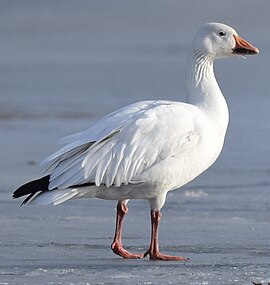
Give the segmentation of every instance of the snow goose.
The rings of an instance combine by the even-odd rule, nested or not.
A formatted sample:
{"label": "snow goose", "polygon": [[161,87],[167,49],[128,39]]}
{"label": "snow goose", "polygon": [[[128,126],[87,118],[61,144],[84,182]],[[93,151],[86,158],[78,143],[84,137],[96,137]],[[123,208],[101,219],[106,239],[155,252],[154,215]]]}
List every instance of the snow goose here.
{"label": "snow goose", "polygon": [[[87,130],[67,137],[62,140],[64,146],[58,151],[45,159],[42,163],[45,177],[30,182],[18,188],[13,195],[14,199],[28,194],[23,204],[52,204],[57,205],[70,199],[81,198],[95,198],[118,200],[116,219],[115,237],[111,246],[113,252],[124,258],[141,258],[148,255],[153,260],[188,260],[184,257],[161,254],[159,250],[158,235],[158,228],[161,218],[160,211],[165,202],[167,193],[186,184],[211,166],[220,154],[223,145],[229,118],[227,104],[216,81],[213,69],[213,63],[215,59],[241,55],[258,54],[259,50],[240,37],[234,29],[224,24],[218,23],[207,23],[199,30],[193,42],[188,59],[187,78],[187,103],[159,100],[140,102],[126,106],[104,117]],[[122,226],[124,217],[128,210],[127,206],[129,199],[145,199],[149,201],[151,214],[151,239],[149,249],[142,255],[132,253],[124,249],[122,241]]]}

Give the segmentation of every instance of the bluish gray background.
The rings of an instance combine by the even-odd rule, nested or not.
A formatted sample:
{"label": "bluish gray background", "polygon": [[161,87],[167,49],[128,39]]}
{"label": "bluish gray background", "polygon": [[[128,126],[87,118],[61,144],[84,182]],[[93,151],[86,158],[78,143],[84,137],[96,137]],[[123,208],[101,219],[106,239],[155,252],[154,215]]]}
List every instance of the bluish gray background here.
{"label": "bluish gray background", "polygon": [[[0,219],[0,284],[168,284],[251,284],[251,280],[265,282],[270,279],[269,205],[270,143],[270,97],[269,64],[270,36],[269,32],[270,2],[245,0],[231,1],[202,0],[179,1],[143,0],[87,1],[75,0],[6,1],[0,0]],[[163,219],[160,230],[161,248],[172,254],[181,254],[191,258],[190,262],[154,262],[147,260],[124,260],[112,254],[110,247],[114,229],[115,202],[98,200],[72,201],[57,207],[19,207],[20,201],[10,199],[12,191],[21,184],[40,175],[38,167],[40,160],[56,149],[55,141],[64,136],[87,128],[96,120],[107,113],[129,103],[146,99],[160,99],[185,100],[185,74],[186,58],[192,38],[202,24],[210,21],[220,21],[233,26],[241,36],[260,48],[260,55],[246,59],[238,58],[216,62],[215,69],[218,80],[229,105],[231,119],[224,149],[221,156],[212,168],[181,190],[171,193],[163,210]],[[144,201],[132,201],[124,230],[124,243],[133,250],[142,252],[147,249],[150,234],[148,204]]]}

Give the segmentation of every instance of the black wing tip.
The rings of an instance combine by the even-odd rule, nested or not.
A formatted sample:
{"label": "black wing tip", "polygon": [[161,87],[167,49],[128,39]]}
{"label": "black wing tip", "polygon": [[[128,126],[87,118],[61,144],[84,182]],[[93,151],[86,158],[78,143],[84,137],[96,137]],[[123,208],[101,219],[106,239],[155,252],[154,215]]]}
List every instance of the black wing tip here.
{"label": "black wing tip", "polygon": [[[50,177],[49,175],[39,179],[31,181],[21,186],[15,191],[14,191],[12,196],[14,200],[15,199],[29,194],[32,196],[36,193],[42,191],[47,191],[48,189],[49,181]],[[29,197],[25,198],[28,199],[28,198]],[[27,199],[26,203],[28,201]]]}
{"label": "black wing tip", "polygon": [[14,199],[16,199],[22,196],[24,196],[19,194],[21,191],[21,187],[23,186],[19,187],[16,191],[13,192],[12,197]]}
{"label": "black wing tip", "polygon": [[[23,201],[21,205],[22,206],[24,205],[39,192],[45,192],[50,190],[48,188],[50,180],[50,174],[46,176],[36,180],[31,181],[21,186],[15,191],[13,193],[11,198],[16,199],[26,195],[28,195]],[[90,182],[82,184],[78,185],[73,186],[75,187],[83,187],[92,186],[96,184],[94,182]]]}
{"label": "black wing tip", "polygon": [[29,195],[25,198],[27,199],[24,199],[20,206],[21,207],[27,203],[36,193],[33,193]]}

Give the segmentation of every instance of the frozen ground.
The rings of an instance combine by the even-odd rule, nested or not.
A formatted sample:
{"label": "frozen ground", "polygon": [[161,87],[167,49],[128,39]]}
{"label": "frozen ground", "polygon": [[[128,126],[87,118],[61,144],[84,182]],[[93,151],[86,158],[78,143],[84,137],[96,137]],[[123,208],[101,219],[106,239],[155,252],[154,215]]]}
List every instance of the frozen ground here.
{"label": "frozen ground", "polygon": [[[251,285],[253,281],[265,284],[270,281],[270,203],[270,162],[270,111],[269,54],[270,40],[268,28],[270,5],[267,1],[208,1],[82,1],[0,1],[0,158],[1,183],[0,193],[0,284],[56,284],[60,285],[83,284],[236,284]],[[158,98],[183,100],[185,58],[191,40],[199,25],[212,20],[223,21],[235,27],[242,36],[259,47],[261,52],[259,56],[246,59],[236,59],[217,62],[216,71],[220,84],[229,104],[231,120],[224,150],[218,162],[207,172],[180,191],[171,193],[163,210],[163,218],[160,231],[161,247],[165,252],[184,255],[190,258],[190,262],[153,262],[146,259],[126,261],[112,254],[110,247],[114,229],[115,202],[98,200],[73,201],[57,207],[19,207],[20,201],[10,199],[12,191],[21,184],[38,176],[38,162],[55,149],[54,142],[61,137],[87,127],[99,117],[126,104],[143,99]],[[124,230],[124,242],[132,251],[145,252],[149,243],[149,216],[147,203],[143,201],[132,201]]]}

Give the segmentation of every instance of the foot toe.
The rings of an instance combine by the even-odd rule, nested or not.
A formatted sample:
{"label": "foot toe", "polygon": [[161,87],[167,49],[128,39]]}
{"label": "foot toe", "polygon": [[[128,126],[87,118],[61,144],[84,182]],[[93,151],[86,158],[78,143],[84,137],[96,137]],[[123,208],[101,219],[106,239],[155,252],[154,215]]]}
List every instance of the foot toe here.
{"label": "foot toe", "polygon": [[146,257],[148,255],[149,255],[149,259],[151,260],[155,260],[170,261],[187,261],[190,259],[182,256],[174,256],[162,254],[158,252],[159,253],[150,253],[150,251],[146,251],[143,256]]}
{"label": "foot toe", "polygon": [[124,248],[122,244],[117,242],[114,242],[111,246],[113,252],[118,255],[124,258],[125,259],[139,259],[144,257],[144,256],[139,254],[135,254],[130,252],[125,249]]}

